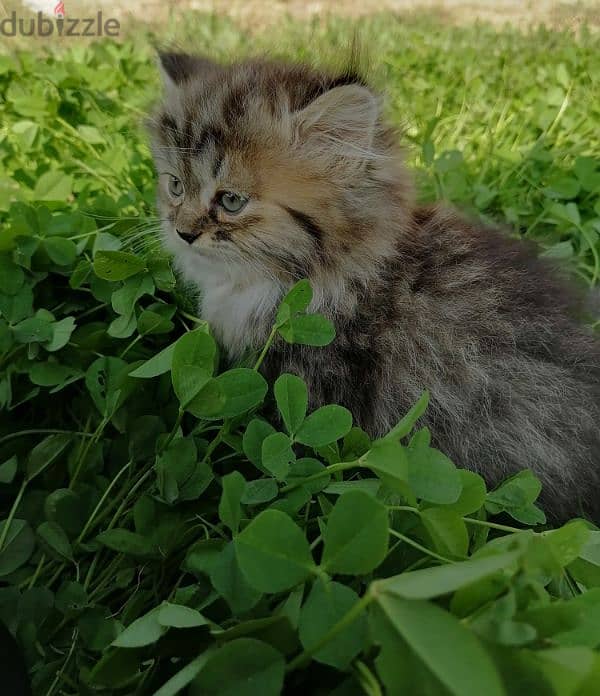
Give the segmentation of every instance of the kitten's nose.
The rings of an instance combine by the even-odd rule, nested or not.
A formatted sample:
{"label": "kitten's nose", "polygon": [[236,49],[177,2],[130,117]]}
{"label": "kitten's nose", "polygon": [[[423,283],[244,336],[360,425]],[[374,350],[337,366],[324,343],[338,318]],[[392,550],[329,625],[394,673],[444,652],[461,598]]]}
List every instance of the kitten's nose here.
{"label": "kitten's nose", "polygon": [[176,232],[180,238],[186,242],[191,245],[201,234],[198,232],[184,232],[176,228]]}

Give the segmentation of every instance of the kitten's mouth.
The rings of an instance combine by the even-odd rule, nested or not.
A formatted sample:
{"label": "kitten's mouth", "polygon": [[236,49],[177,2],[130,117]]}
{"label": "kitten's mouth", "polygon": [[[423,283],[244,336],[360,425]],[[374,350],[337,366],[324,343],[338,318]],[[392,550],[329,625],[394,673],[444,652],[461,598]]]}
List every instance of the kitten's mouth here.
{"label": "kitten's mouth", "polygon": [[204,244],[202,240],[202,235],[198,235],[189,241],[178,235],[177,246],[181,249],[183,248],[187,251],[191,252],[196,255],[204,258],[216,261],[223,258],[223,249],[211,242],[208,237]]}
{"label": "kitten's mouth", "polygon": [[213,240],[209,232],[193,233],[185,232],[173,226],[169,226],[164,235],[164,244],[172,253],[183,255],[191,253],[194,257],[198,257],[211,262],[218,262],[229,256],[233,250],[230,245],[224,244]]}

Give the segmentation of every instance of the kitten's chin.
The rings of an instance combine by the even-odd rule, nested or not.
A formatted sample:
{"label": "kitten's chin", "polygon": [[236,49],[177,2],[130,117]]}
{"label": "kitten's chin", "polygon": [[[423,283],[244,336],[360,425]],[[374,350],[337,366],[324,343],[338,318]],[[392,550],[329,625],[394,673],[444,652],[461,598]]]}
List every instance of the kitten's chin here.
{"label": "kitten's chin", "polygon": [[191,245],[178,238],[175,234],[165,233],[163,237],[163,245],[167,252],[172,255],[174,265],[186,280],[201,288],[205,286],[208,278],[219,281],[228,277],[233,269],[237,264],[235,259],[228,257],[225,251],[211,246],[198,240]]}

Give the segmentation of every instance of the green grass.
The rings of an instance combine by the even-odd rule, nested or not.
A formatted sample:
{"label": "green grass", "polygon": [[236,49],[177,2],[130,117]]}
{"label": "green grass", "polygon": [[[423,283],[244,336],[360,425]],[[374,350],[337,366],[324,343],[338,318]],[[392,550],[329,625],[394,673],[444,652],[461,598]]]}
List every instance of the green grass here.
{"label": "green grass", "polygon": [[[489,492],[478,475],[458,470],[430,445],[427,431],[414,429],[427,395],[383,443],[372,444],[339,406],[307,415],[303,382],[283,376],[272,389],[257,372],[259,355],[237,371],[217,366],[217,347],[157,247],[153,167],[141,123],[159,88],[148,35],[114,43],[76,45],[0,55],[0,614],[24,649],[38,694],[171,694],[187,688],[190,694],[371,694],[551,694],[581,696],[597,693],[600,682],[600,535],[582,520],[549,532],[535,503],[540,486],[528,472]],[[363,22],[361,39],[371,56],[373,82],[386,92],[389,114],[405,131],[408,163],[415,168],[422,200],[445,198],[537,241],[591,287],[600,276],[600,57],[595,36],[537,32],[529,36],[482,27],[450,28],[430,22],[378,17]],[[349,22],[282,26],[276,34],[247,36],[226,20],[204,17],[182,24],[176,36],[222,58],[262,50],[289,57],[335,61],[353,33]],[[310,290],[302,284],[287,299],[271,338],[292,340],[308,322],[324,343],[332,337],[327,321],[304,313]],[[263,403],[275,401],[283,419],[279,433],[260,416]]]}

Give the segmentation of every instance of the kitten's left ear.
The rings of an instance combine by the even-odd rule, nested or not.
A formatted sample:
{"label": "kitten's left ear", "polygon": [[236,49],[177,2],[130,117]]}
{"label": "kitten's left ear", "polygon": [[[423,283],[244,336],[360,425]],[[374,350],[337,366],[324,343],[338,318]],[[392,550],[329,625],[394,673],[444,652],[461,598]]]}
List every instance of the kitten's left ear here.
{"label": "kitten's left ear", "polygon": [[371,151],[379,115],[379,105],[377,97],[366,87],[356,84],[350,84],[333,88],[318,97],[296,114],[297,133],[299,140],[307,145],[331,150],[334,155],[362,159]]}
{"label": "kitten's left ear", "polygon": [[192,78],[205,76],[213,73],[218,69],[218,65],[209,59],[203,57],[183,53],[167,52],[159,52],[159,67],[165,88],[170,89],[180,86]]}

